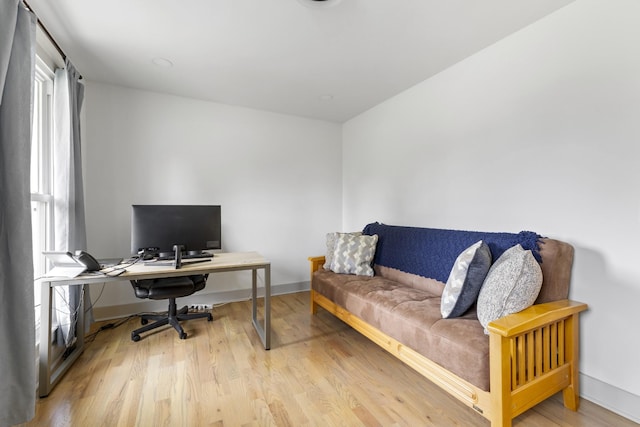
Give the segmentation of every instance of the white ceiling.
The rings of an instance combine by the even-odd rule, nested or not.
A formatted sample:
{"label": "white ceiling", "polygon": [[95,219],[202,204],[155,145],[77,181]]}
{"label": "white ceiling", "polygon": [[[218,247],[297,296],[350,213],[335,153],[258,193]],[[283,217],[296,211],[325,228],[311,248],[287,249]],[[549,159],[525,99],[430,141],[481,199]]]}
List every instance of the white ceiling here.
{"label": "white ceiling", "polygon": [[[343,122],[562,7],[574,0],[327,0],[324,7],[307,6],[303,3],[324,4],[302,0],[27,0],[40,19],[86,80],[124,86],[338,122]],[[153,58],[165,58],[174,64],[170,68],[154,65]]]}

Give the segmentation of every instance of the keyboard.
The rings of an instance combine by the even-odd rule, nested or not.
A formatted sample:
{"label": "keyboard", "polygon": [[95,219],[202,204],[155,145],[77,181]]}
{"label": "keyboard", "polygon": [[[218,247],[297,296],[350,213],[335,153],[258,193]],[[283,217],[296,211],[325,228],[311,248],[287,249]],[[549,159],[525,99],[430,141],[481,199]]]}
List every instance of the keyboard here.
{"label": "keyboard", "polygon": [[[181,258],[182,259],[184,260],[189,259],[193,259],[210,258],[214,256],[212,253],[204,252],[200,252],[202,253],[194,254],[183,254]],[[174,260],[176,256],[173,255],[169,256],[160,256],[156,258],[156,259],[160,261],[165,260]]]}

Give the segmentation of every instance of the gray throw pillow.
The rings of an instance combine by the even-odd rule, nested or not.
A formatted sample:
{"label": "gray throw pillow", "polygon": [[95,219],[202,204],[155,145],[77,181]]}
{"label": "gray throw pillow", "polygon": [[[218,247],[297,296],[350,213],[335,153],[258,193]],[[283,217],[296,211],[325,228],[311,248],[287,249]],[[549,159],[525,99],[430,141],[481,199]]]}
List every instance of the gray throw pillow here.
{"label": "gray throw pillow", "polygon": [[332,272],[347,274],[351,274],[369,276],[373,276],[374,272],[371,264],[373,260],[378,239],[378,235],[363,235],[339,234],[336,239],[336,243],[330,268]]}
{"label": "gray throw pillow", "polygon": [[485,329],[485,334],[488,334],[487,325],[491,322],[504,316],[521,311],[530,306],[534,303],[541,289],[543,277],[540,266],[529,249],[525,251],[519,244],[503,253],[490,269],[479,294],[477,306],[478,319]]}
{"label": "gray throw pillow", "polygon": [[441,313],[443,318],[452,318],[461,316],[475,303],[486,276],[491,266],[492,257],[491,252],[487,244],[482,241],[478,241],[460,254],[457,258],[453,266],[442,294],[441,303]]}
{"label": "gray throw pillow", "polygon": [[333,260],[333,256],[335,249],[336,243],[338,236],[342,234],[360,235],[363,233],[358,231],[359,232],[343,233],[339,232],[335,232],[327,233],[326,238],[326,249],[325,262],[323,266],[324,269],[330,269],[332,260]]}

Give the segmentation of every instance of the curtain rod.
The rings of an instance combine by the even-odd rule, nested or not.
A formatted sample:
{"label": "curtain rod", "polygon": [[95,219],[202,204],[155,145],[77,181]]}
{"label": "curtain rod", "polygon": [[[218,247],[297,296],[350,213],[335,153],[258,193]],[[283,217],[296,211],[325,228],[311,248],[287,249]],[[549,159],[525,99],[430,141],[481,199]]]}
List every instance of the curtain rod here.
{"label": "curtain rod", "polygon": [[62,49],[55,40],[48,30],[37,16],[35,10],[30,6],[26,0],[22,0],[22,2],[36,17],[37,24],[51,42],[55,48],[61,56],[64,62],[68,58]]}

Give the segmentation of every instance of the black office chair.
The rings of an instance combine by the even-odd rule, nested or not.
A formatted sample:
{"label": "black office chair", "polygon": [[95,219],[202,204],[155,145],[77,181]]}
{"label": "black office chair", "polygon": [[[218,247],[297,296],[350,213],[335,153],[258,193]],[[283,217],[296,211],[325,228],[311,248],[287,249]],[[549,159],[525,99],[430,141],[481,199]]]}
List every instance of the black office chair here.
{"label": "black office chair", "polygon": [[[188,276],[167,278],[136,280],[130,280],[137,298],[160,300],[158,299],[169,299],[169,306],[167,314],[159,315],[141,315],[141,322],[144,326],[135,330],[131,333],[131,338],[135,343],[141,339],[140,334],[147,331],[169,324],[175,328],[179,335],[180,339],[186,339],[187,335],[178,321],[200,318],[207,318],[209,322],[213,320],[211,313],[188,313],[188,307],[184,306],[181,310],[177,311],[176,298],[190,295],[201,290],[205,287],[208,275],[194,275]],[[150,319],[156,321],[151,324],[147,324]]]}

